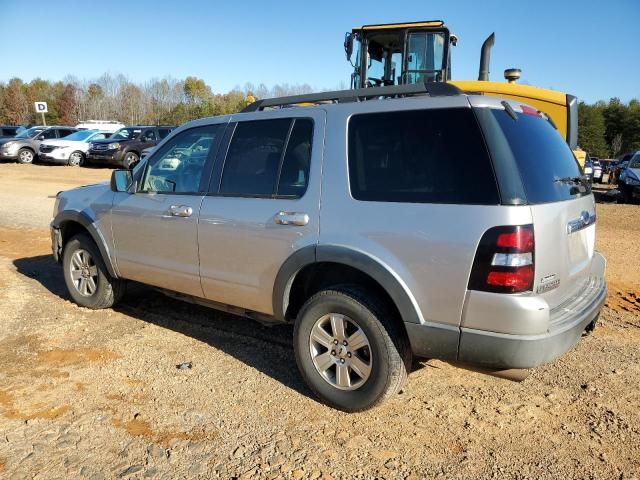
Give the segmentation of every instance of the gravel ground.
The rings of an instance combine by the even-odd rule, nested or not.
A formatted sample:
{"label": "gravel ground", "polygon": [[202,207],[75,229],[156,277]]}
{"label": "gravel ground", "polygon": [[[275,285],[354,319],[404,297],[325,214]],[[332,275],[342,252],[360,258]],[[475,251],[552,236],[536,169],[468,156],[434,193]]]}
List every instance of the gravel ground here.
{"label": "gravel ground", "polygon": [[[50,256],[48,225],[56,191],[109,178],[110,170],[0,164],[0,467],[0,478],[392,478],[582,478],[627,479],[640,477],[640,234],[640,206],[598,204],[598,247],[607,257],[610,294],[598,328],[572,351],[517,383],[469,371],[436,360],[417,364],[404,391],[379,408],[360,414],[343,414],[318,403],[303,384],[294,363],[290,327],[263,327],[251,321],[171,300],[144,286],[134,286],[117,309],[94,312],[73,305],[66,293],[60,271]],[[183,362],[192,362],[192,369],[176,369]]]}

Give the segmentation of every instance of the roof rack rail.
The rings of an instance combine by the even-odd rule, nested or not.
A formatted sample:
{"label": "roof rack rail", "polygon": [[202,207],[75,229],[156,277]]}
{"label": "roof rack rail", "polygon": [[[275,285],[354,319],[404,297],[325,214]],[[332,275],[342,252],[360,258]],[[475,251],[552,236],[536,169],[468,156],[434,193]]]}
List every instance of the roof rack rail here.
{"label": "roof rack rail", "polygon": [[368,99],[387,98],[397,98],[415,95],[422,95],[427,94],[432,97],[441,96],[454,96],[464,94],[461,90],[452,84],[441,82],[429,83],[365,88],[315,93],[284,97],[280,97],[257,100],[244,108],[241,113],[260,111],[269,107],[283,107],[303,103],[340,103],[357,102]]}

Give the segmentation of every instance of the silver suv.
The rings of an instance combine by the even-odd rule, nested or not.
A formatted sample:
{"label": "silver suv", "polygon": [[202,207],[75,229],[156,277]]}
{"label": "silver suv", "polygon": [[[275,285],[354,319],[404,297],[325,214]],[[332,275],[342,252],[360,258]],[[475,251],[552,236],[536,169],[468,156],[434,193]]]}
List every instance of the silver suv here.
{"label": "silver suv", "polygon": [[52,225],[53,255],[62,265],[69,294],[81,307],[109,308],[122,297],[126,280],[140,281],[173,296],[263,321],[294,323],[294,352],[301,373],[312,390],[327,404],[346,411],[364,410],[382,402],[401,388],[415,356],[467,363],[489,369],[530,368],[551,361],[574,346],[584,331],[593,327],[606,296],[605,259],[594,250],[596,209],[590,188],[568,146],[545,116],[531,107],[486,96],[465,95],[441,85],[433,88],[422,86],[386,87],[257,101],[238,114],[192,121],[176,130],[133,170],[114,170],[110,185],[96,184],[58,194]]}

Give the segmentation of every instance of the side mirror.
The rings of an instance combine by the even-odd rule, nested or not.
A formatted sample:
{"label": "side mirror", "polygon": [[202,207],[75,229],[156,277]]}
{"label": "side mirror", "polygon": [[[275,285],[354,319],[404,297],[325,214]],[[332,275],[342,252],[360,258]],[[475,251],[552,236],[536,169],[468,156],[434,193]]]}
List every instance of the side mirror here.
{"label": "side mirror", "polygon": [[347,59],[350,63],[353,50],[353,35],[350,31],[345,34],[344,46]]}
{"label": "side mirror", "polygon": [[39,135],[37,138],[37,140],[44,140],[45,138],[45,136],[43,135]]}
{"label": "side mirror", "polygon": [[113,170],[111,177],[110,185],[113,192],[128,192],[133,182],[133,179],[131,170]]}

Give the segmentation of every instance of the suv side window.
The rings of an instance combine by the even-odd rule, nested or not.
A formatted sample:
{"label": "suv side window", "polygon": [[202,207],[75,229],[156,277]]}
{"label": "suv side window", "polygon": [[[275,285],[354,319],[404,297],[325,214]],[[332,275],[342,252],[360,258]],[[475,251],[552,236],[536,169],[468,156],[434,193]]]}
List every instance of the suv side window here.
{"label": "suv side window", "polygon": [[59,138],[62,138],[74,133],[74,130],[66,129],[58,129],[58,134]]}
{"label": "suv side window", "polygon": [[168,128],[160,128],[159,130],[158,128],[158,133],[159,139],[163,139],[168,136],[172,129]]}
{"label": "suv side window", "polygon": [[144,131],[140,138],[141,143],[142,142],[151,142],[156,140],[156,133],[155,129],[151,129]]}
{"label": "suv side window", "polygon": [[152,154],[149,158],[141,188],[141,192],[182,193],[196,193],[200,191],[199,187],[206,162],[210,152],[216,144],[218,136],[223,130],[223,125],[208,125],[185,130],[173,138],[160,149]]}
{"label": "suv side window", "polygon": [[306,190],[310,164],[313,121],[305,118],[297,119],[283,119],[263,120],[242,122],[237,125],[229,146],[222,174],[220,193],[230,195],[263,197],[284,196],[301,197]]}
{"label": "suv side window", "polygon": [[45,138],[43,139],[55,139],[56,137],[56,130],[54,129],[47,129],[38,136],[41,136]]}
{"label": "suv side window", "polygon": [[466,108],[401,111],[354,115],[349,122],[348,147],[349,179],[352,198],[364,201],[495,205],[499,203],[499,196],[491,162],[480,129],[471,109]]}

